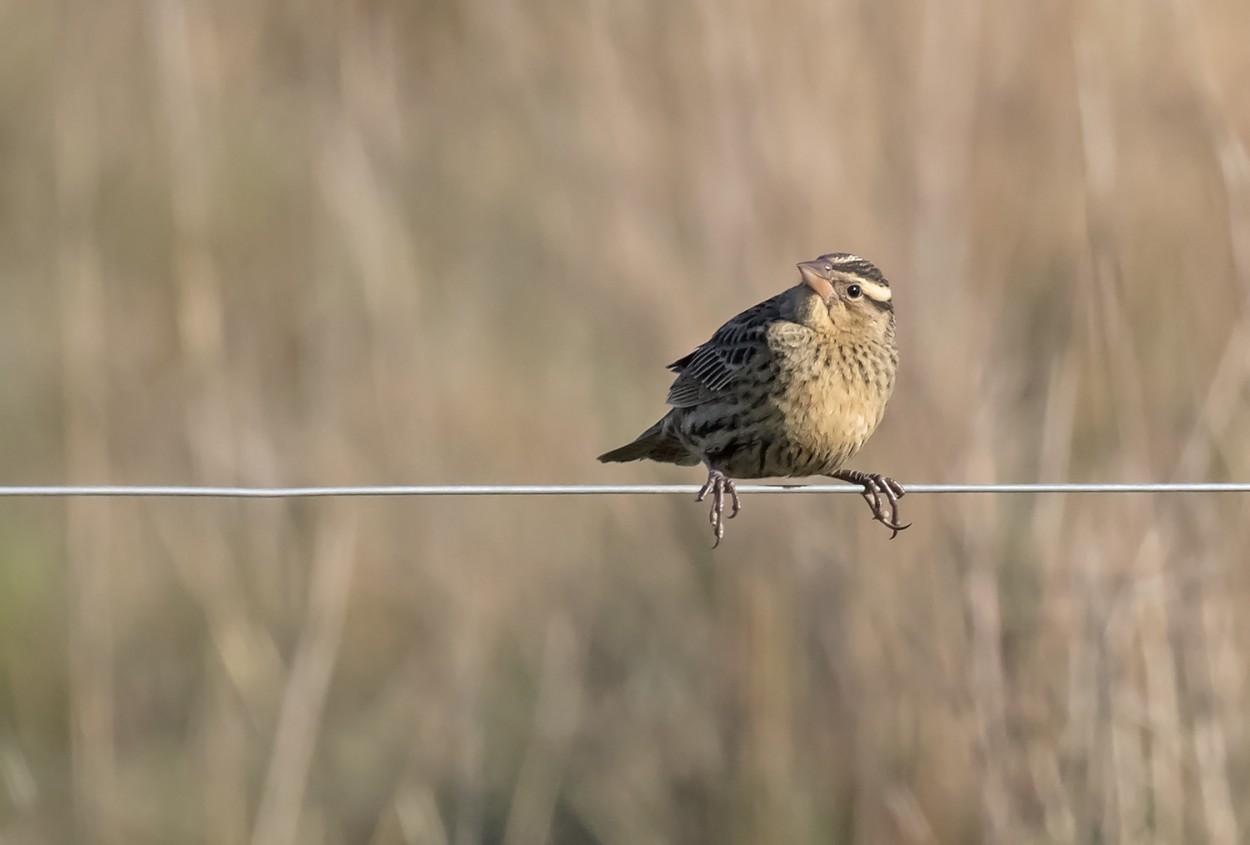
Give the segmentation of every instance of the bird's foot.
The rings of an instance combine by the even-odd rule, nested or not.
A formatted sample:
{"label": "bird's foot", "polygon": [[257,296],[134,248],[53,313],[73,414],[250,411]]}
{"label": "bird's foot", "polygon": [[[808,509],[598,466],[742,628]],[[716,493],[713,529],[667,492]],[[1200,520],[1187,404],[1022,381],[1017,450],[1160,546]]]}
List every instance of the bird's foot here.
{"label": "bird's foot", "polygon": [[[707,480],[698,493],[696,501],[702,502],[710,492],[712,497],[709,519],[716,539],[712,548],[717,547],[724,535],[724,518],[734,518],[740,511],[740,501],[733,481],[719,470],[709,469]],[[731,507],[729,514],[725,517],[724,510],[726,492],[729,496]]]}
{"label": "bird's foot", "polygon": [[[912,523],[900,524],[898,520],[898,500],[906,494],[902,485],[891,478],[875,473],[869,473],[853,470],[838,470],[829,476],[863,487],[862,495],[872,511],[874,519],[892,530],[891,540],[901,531],[909,527]],[[889,503],[889,515],[887,519],[882,499]]]}

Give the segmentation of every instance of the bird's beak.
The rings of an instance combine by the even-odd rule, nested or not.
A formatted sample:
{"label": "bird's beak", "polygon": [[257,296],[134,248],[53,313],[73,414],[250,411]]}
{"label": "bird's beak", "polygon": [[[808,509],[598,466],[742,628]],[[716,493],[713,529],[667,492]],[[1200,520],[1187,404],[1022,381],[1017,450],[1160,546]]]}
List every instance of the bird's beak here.
{"label": "bird's beak", "polygon": [[805,282],[811,284],[816,280],[825,280],[821,263],[818,261],[806,261],[798,264],[797,266],[801,273]]}
{"label": "bird's beak", "polygon": [[828,303],[834,292],[834,288],[824,274],[822,261],[812,261],[802,262],[797,265],[803,280],[822,300]]}

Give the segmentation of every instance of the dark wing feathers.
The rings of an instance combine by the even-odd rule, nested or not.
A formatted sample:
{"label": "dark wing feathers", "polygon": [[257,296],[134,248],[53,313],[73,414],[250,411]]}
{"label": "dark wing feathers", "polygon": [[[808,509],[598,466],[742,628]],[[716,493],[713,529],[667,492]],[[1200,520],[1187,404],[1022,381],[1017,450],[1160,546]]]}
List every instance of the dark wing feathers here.
{"label": "dark wing feathers", "polygon": [[668,368],[680,374],[669,389],[667,404],[677,408],[689,407],[707,402],[726,391],[743,368],[758,354],[767,349],[767,328],[781,317],[781,294],[739,314],[719,328],[709,340],[690,354],[670,364]]}

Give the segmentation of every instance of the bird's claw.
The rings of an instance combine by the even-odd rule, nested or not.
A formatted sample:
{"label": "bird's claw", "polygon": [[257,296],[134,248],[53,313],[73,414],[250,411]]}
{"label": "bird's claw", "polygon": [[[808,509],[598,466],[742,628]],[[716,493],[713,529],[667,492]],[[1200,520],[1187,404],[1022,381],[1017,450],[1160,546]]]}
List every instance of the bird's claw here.
{"label": "bird's claw", "polygon": [[[740,510],[740,501],[733,481],[719,471],[710,470],[707,480],[698,493],[696,501],[703,502],[710,491],[712,495],[712,502],[709,514],[709,521],[716,539],[712,548],[716,548],[724,535],[724,518],[735,518]],[[729,496],[731,508],[728,515],[724,515],[725,496],[727,492]]]}
{"label": "bird's claw", "polygon": [[[874,520],[880,522],[892,531],[891,540],[901,531],[911,526],[911,523],[900,524],[898,520],[898,502],[905,494],[904,488],[895,480],[877,473],[867,473],[850,470],[833,473],[833,477],[864,487],[861,494],[869,506]],[[882,501],[883,497],[889,504],[889,516],[887,517]]]}

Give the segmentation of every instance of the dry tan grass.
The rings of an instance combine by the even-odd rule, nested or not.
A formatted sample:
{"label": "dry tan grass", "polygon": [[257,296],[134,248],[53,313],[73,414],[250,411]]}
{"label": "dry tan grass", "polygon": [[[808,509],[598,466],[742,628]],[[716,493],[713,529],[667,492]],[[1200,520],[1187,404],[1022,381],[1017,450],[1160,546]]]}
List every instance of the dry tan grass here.
{"label": "dry tan grass", "polygon": [[[143,5],[0,3],[0,415],[5,482],[372,483],[698,480],[673,467],[598,467],[592,456],[639,432],[661,410],[666,362],[685,353],[727,316],[792,282],[792,262],[838,248],[871,256],[895,283],[904,359],[894,406],[858,464],[910,481],[1247,479],[1250,369],[1250,7],[1239,0],[1067,4],[751,3],[303,3],[161,0]],[[754,498],[712,555],[702,506],[666,498],[310,502],[12,501],[0,508],[0,840],[7,842],[406,843],[1238,843],[1250,836],[1248,503],[1242,497],[914,497],[904,503],[916,526],[891,544],[853,498]]]}

